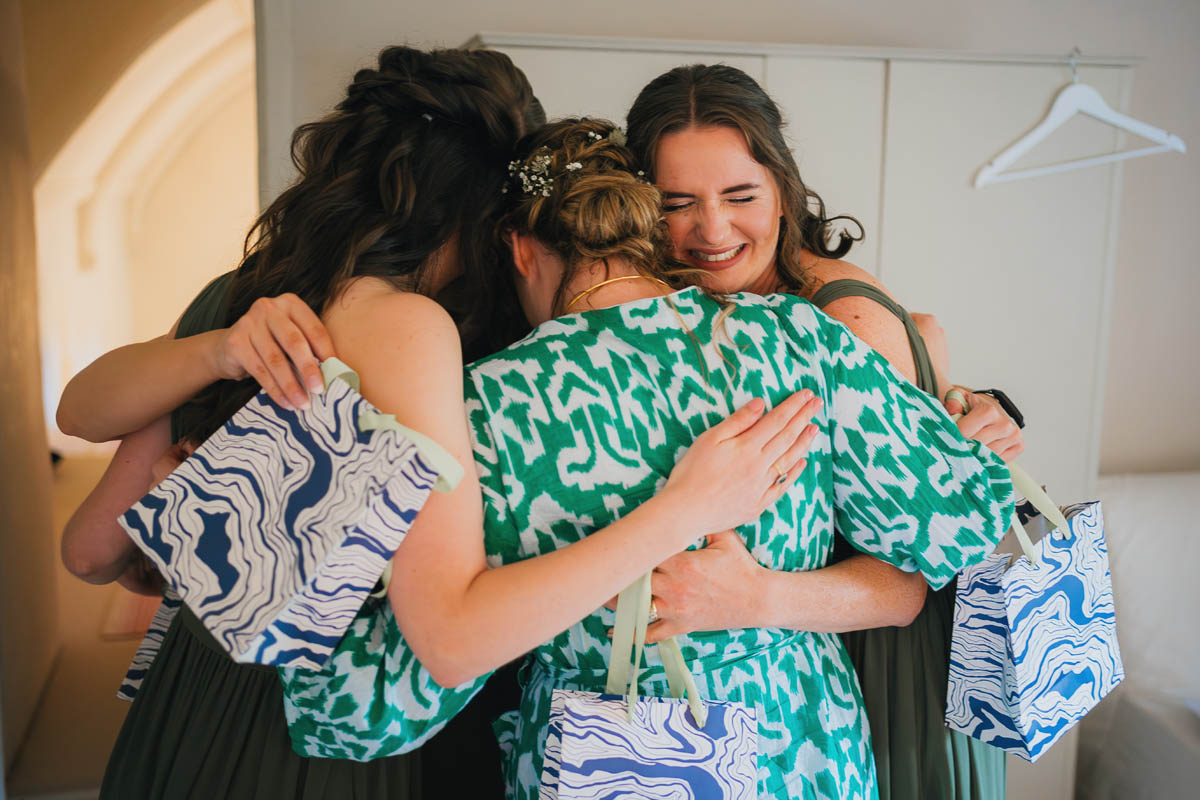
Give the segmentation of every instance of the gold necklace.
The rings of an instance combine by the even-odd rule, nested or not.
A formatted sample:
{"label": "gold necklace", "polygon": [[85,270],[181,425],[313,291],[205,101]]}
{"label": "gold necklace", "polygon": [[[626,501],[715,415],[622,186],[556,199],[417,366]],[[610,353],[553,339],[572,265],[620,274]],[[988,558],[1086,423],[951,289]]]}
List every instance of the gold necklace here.
{"label": "gold necklace", "polygon": [[578,293],[571,301],[566,304],[563,313],[568,313],[573,306],[599,289],[607,285],[621,281],[638,279],[651,281],[658,284],[662,287],[667,289],[671,289],[670,285],[660,279],[652,277],[640,275],[627,275],[608,279],[599,282]]}

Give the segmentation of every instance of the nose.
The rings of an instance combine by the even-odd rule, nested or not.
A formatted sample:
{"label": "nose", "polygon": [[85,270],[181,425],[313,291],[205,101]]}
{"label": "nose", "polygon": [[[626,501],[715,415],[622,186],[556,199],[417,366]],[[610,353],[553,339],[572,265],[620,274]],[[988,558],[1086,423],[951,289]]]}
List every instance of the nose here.
{"label": "nose", "polygon": [[699,216],[697,226],[697,233],[702,241],[707,244],[717,245],[724,242],[730,230],[730,223],[726,211],[718,204],[705,204],[699,210]]}

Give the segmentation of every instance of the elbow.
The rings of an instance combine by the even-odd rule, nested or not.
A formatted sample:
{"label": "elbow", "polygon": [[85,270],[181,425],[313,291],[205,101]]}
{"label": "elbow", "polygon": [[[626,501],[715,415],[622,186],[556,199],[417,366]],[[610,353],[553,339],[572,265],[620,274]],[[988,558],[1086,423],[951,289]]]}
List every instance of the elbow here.
{"label": "elbow", "polygon": [[72,415],[64,398],[60,403],[56,411],[56,425],[61,432],[69,436],[78,438],[95,443],[101,443],[109,440],[102,437],[96,436],[93,432],[89,431],[80,419]]}
{"label": "elbow", "polygon": [[435,643],[433,652],[428,652],[424,658],[414,645],[414,652],[435,682],[442,688],[453,689],[481,677],[487,671],[479,669],[477,663],[472,663],[469,648],[461,646],[461,639],[457,645],[446,637],[447,641]]}
{"label": "elbow", "polygon": [[893,617],[890,624],[897,627],[907,627],[913,623],[923,608],[926,600],[927,586],[922,576],[918,573],[905,575],[905,584],[902,590],[897,593],[897,601],[892,605]]}
{"label": "elbow", "polygon": [[111,565],[104,563],[88,554],[67,546],[64,539],[64,546],[62,550],[62,563],[70,574],[86,582],[93,584],[105,584],[110,582],[115,578]]}
{"label": "elbow", "polygon": [[60,400],[60,403],[56,411],[56,425],[61,432],[69,436],[80,438],[86,438],[82,429],[74,418],[70,414],[64,402]]}
{"label": "elbow", "polygon": [[418,620],[398,612],[393,601],[396,619],[408,645],[422,666],[441,688],[452,689],[480,677],[489,671],[479,658],[477,648],[473,647],[471,635],[459,629],[451,620],[444,618],[440,619]]}

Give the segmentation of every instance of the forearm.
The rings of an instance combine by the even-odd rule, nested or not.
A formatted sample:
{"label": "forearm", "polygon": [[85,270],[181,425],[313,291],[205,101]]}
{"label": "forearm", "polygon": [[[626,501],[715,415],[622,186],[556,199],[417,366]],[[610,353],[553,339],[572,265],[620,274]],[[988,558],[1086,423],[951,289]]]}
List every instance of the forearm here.
{"label": "forearm", "polygon": [[793,572],[763,570],[761,585],[749,595],[754,603],[750,610],[756,627],[771,627],[818,632],[842,632],[888,626],[904,626],[910,624],[923,606],[927,586],[919,574],[907,573],[867,555],[855,555],[834,565],[813,571]]}
{"label": "forearm", "polygon": [[567,547],[534,558],[479,572],[457,599],[446,602],[441,613],[429,614],[429,608],[407,609],[392,595],[395,611],[414,651],[439,683],[453,687],[501,665],[542,644],[595,611],[629,584],[680,549],[679,543],[691,534],[682,529],[678,511],[661,496],[651,499],[620,520]]}
{"label": "forearm", "polygon": [[155,459],[169,444],[169,420],[165,417],[125,437],[99,482],[84,500],[64,528],[61,545],[61,554],[64,566],[74,575],[90,583],[108,583],[122,576],[138,554],[137,547],[117,521],[118,517],[144,494],[153,481],[152,466]]}
{"label": "forearm", "polygon": [[57,412],[57,425],[66,434],[97,442],[115,439],[141,428],[183,404],[204,388],[219,379],[213,358],[214,347],[223,332],[219,330],[180,339],[165,337],[119,348],[102,356],[74,377],[65,388]]}

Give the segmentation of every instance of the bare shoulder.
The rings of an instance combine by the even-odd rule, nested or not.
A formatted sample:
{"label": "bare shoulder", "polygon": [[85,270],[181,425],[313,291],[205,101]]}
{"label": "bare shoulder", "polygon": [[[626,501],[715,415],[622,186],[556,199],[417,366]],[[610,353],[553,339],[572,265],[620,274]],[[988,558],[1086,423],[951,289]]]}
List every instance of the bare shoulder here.
{"label": "bare shoulder", "polygon": [[462,405],[462,360],[460,339],[452,317],[438,304],[424,295],[399,290],[382,279],[361,278],[350,284],[331,302],[322,315],[339,356],[360,375],[362,394],[379,408],[394,414],[400,422],[435,438],[454,453],[461,435],[453,423],[463,415],[447,412]]}
{"label": "bare shoulder", "polygon": [[[822,310],[841,322],[857,336],[877,351],[912,382],[917,378],[911,349],[903,322],[887,308],[869,297],[849,296],[827,303]],[[824,284],[837,280],[851,279],[865,282],[892,296],[880,281],[860,267],[845,261],[822,258],[806,253],[805,265],[813,279],[809,297]]]}
{"label": "bare shoulder", "polygon": [[865,282],[883,291],[890,296],[892,295],[881,282],[867,271],[850,262],[836,259],[824,258],[805,252],[804,265],[812,279],[812,286],[811,291],[815,291],[825,284],[838,280],[851,279]]}
{"label": "bare shoulder", "polygon": [[461,350],[457,329],[449,313],[433,300],[423,295],[397,289],[385,281],[374,278],[361,278],[354,281],[329,303],[321,316],[338,351],[343,354],[373,352],[396,354],[397,349],[421,348],[430,350],[429,355],[443,356]]}
{"label": "bare shoulder", "polygon": [[371,317],[373,323],[385,322],[394,328],[419,327],[454,328],[453,320],[443,307],[429,297],[414,292],[401,290],[384,280],[373,277],[362,277],[353,280],[332,300],[322,314],[326,324],[331,326],[352,324],[356,321],[361,322],[364,316]]}

